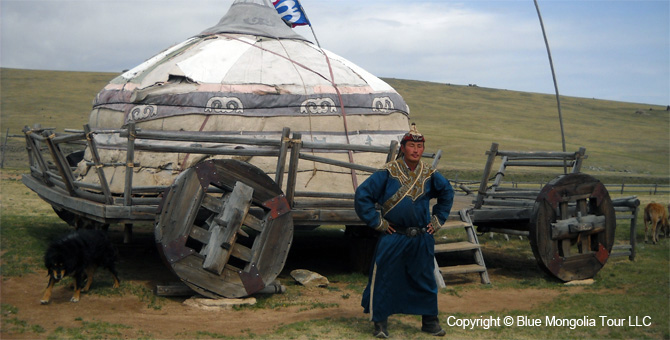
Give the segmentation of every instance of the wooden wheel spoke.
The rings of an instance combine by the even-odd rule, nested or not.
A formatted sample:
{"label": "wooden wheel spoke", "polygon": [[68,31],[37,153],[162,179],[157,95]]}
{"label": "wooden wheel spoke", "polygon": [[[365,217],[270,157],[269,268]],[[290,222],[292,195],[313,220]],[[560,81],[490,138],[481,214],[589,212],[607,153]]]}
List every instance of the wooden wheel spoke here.
{"label": "wooden wheel spoke", "polygon": [[204,195],[202,202],[202,207],[212,212],[217,213],[222,211],[225,204],[226,199],[225,195],[223,198],[217,197],[211,194],[208,193]]}

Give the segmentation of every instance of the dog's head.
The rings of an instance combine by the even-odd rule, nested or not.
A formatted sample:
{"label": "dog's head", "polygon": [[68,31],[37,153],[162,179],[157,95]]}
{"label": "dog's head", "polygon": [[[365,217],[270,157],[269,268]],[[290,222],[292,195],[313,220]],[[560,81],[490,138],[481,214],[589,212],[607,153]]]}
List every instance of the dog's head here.
{"label": "dog's head", "polygon": [[49,276],[57,281],[61,280],[61,279],[67,275],[67,268],[65,259],[59,254],[46,252],[48,253],[45,256],[45,267],[47,268]]}
{"label": "dog's head", "polygon": [[52,245],[46,252],[44,258],[44,263],[50,277],[57,281],[71,274],[74,269],[74,259],[71,253],[67,251],[67,247],[57,243]]}

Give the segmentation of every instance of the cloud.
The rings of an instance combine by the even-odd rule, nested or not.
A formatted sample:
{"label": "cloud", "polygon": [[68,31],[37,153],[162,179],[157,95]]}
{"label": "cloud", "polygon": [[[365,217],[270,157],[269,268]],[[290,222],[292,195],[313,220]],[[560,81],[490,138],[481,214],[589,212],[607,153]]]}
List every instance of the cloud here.
{"label": "cloud", "polygon": [[[475,83],[481,86],[536,92],[553,93],[551,73],[536,11],[531,1],[481,1],[423,0],[410,2],[397,0],[302,0],[322,46],[348,59],[378,76],[464,84]],[[233,0],[154,1],[66,0],[37,1],[23,0],[1,0],[0,5],[0,66],[18,68],[119,72],[133,67],[163,50],[217,23],[227,10]],[[665,105],[670,102],[670,33],[670,4],[665,1],[544,1],[541,7],[562,95],[567,95],[660,104]],[[313,40],[309,27],[297,28],[300,34]]]}
{"label": "cloud", "polygon": [[[94,71],[120,71],[124,68],[130,68],[166,48],[200,32],[209,26],[214,25],[227,10],[228,6],[221,7],[221,1],[197,1],[198,6],[192,6],[185,2],[129,1],[2,1],[2,67]],[[213,10],[204,11],[203,8],[220,9],[219,13]]]}

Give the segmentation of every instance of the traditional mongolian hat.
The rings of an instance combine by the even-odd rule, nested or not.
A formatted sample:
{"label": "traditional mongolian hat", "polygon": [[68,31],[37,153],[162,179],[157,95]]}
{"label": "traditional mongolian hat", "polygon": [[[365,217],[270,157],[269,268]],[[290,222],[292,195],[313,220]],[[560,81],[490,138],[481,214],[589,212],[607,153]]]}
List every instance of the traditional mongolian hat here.
{"label": "traditional mongolian hat", "polygon": [[406,133],[403,137],[400,144],[404,144],[408,141],[419,142],[425,142],[425,140],[424,136],[420,133],[418,131],[415,123],[412,123],[409,132]]}

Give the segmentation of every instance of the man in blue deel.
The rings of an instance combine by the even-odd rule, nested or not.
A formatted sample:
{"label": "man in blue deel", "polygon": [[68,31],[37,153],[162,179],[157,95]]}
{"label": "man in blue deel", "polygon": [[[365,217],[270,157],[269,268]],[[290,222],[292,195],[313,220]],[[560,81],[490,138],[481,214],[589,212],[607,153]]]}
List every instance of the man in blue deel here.
{"label": "man in blue deel", "polygon": [[[437,285],[435,274],[434,247],[435,243],[433,234],[448,218],[454,197],[454,191],[448,180],[421,160],[424,149],[425,138],[417,130],[413,123],[410,131],[404,135],[401,144],[402,158],[388,163],[380,170],[374,173],[357,188],[355,196],[355,208],[359,218],[372,228],[382,233],[378,241],[367,287],[363,293],[362,304],[365,313],[369,313],[375,328],[374,335],[379,338],[387,338],[389,334],[387,327],[387,318],[393,314],[409,314],[422,315],[422,331],[438,336],[443,336],[447,333],[440,327],[438,316]],[[430,212],[430,201],[435,197],[437,201]],[[376,210],[375,204],[381,205],[381,212]]]}

